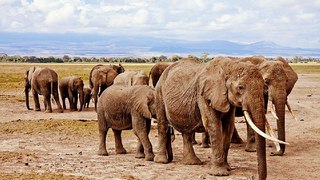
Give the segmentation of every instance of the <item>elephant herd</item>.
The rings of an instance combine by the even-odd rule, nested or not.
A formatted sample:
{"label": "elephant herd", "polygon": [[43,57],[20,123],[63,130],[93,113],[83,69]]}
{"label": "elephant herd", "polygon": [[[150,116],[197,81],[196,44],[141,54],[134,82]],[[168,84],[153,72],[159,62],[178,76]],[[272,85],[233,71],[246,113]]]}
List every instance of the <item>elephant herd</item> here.
{"label": "elephant herd", "polygon": [[[257,154],[259,179],[266,179],[267,175],[266,154],[266,139],[273,141],[278,149],[271,155],[283,156],[285,148],[285,105],[291,111],[287,98],[299,77],[282,57],[278,57],[274,62],[260,56],[243,58],[217,57],[206,63],[202,63],[192,58],[186,58],[174,63],[161,62],[154,65],[148,77],[143,71],[125,71],[121,65],[98,65],[92,68],[89,77],[90,89],[84,89],[82,78],[74,77],[62,78],[59,82],[59,87],[63,104],[63,109],[66,109],[64,100],[68,97],[71,110],[77,110],[77,102],[79,97],[80,105],[79,112],[85,105],[86,98],[85,94],[92,96],[97,114],[99,135],[99,155],[108,155],[106,144],[106,137],[109,127],[113,131],[115,139],[115,150],[117,154],[125,154],[126,150],[123,146],[121,136],[122,130],[132,129],[138,140],[135,157],[159,163],[168,163],[173,160],[172,143],[171,135],[174,129],[180,132],[183,138],[183,163],[188,165],[201,164],[200,160],[196,155],[193,148],[194,134],[198,132],[203,133],[202,146],[210,146],[212,153],[212,170],[214,175],[221,176],[230,175],[231,167],[227,160],[230,142],[239,143],[243,142],[235,127],[235,116],[244,116],[247,123],[247,144],[245,150],[251,152],[255,150]],[[26,72],[25,79],[26,106],[30,110],[28,93],[31,88],[34,99],[36,112],[40,110],[38,94],[45,96],[44,103],[46,112],[52,112],[50,101],[50,94],[52,94],[58,106],[59,112],[63,112],[58,95],[58,76],[53,70],[46,68],[33,68]],[[148,135],[150,131],[152,118],[157,119],[158,139],[158,150],[155,156]],[[277,120],[278,136],[274,134],[265,116],[269,100],[272,104],[272,112]],[[151,77],[154,88],[148,85]]]}

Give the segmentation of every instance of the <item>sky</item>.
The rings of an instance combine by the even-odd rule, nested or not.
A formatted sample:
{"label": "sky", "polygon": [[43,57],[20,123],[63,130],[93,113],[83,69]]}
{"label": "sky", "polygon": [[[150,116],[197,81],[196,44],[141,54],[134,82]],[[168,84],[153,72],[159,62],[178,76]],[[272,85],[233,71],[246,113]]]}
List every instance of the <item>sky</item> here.
{"label": "sky", "polygon": [[41,33],[77,33],[125,36],[142,36],[161,38],[179,39],[195,41],[202,40],[226,40],[239,43],[251,43],[259,41],[271,41],[283,46],[309,48],[320,48],[320,0],[241,0],[243,1],[229,0],[222,1],[214,0],[100,0],[0,0],[0,32],[17,32],[22,33],[26,32]]}

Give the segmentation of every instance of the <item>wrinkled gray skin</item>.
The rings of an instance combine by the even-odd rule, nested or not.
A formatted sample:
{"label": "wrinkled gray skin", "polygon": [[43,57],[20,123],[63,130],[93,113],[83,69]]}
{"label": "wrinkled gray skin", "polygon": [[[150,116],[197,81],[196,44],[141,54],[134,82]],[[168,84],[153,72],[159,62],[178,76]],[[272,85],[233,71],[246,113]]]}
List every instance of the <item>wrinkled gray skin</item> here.
{"label": "wrinkled gray skin", "polygon": [[144,158],[148,161],[153,161],[154,155],[152,148],[152,145],[149,139],[148,135],[150,131],[151,123],[151,118],[155,116],[156,110],[154,89],[146,85],[127,86],[125,85],[113,85],[104,91],[100,97],[97,110],[99,131],[100,142],[98,154],[101,155],[108,155],[106,147],[106,136],[109,128],[113,129],[115,140],[115,149],[117,154],[125,154],[126,152],[123,146],[121,136],[122,130],[134,129],[133,130],[138,139],[137,149],[135,157],[138,158]]}
{"label": "wrinkled gray skin", "polygon": [[69,77],[64,77],[60,79],[59,86],[60,94],[62,99],[63,109],[66,110],[66,106],[65,99],[67,98],[69,102],[71,112],[72,111],[77,111],[78,98],[80,103],[79,111],[82,111],[82,109],[84,105],[84,93],[83,88],[84,84],[82,79],[80,78],[82,77],[71,76]]}
{"label": "wrinkled gray skin", "polygon": [[94,100],[95,110],[97,110],[98,96],[99,95],[100,96],[103,91],[108,87],[112,85],[115,78],[119,73],[117,72],[124,72],[124,68],[120,65],[121,66],[109,65],[97,65],[92,68],[92,69],[89,76],[89,81],[90,89],[92,89],[92,96]]}
{"label": "wrinkled gray skin", "polygon": [[[275,61],[267,61],[264,57],[258,56],[253,56],[240,59],[241,62],[246,62],[254,65],[258,68],[262,75],[264,80],[265,88],[264,94],[265,102],[265,112],[267,111],[267,107],[268,101],[275,105],[275,110],[276,114],[279,119],[277,122],[278,136],[279,140],[286,141],[285,134],[285,106],[287,101],[287,97],[291,92],[295,84],[298,79],[297,75],[288,63],[281,57],[277,57]],[[254,145],[255,139],[252,131],[250,127],[247,131],[247,140],[246,151],[252,152],[256,150]],[[272,152],[271,155],[275,155],[282,156],[285,151],[285,144],[280,144],[280,151],[276,152]],[[242,141],[235,129],[234,133],[233,142],[240,142]]]}
{"label": "wrinkled gray skin", "polygon": [[154,86],[155,88],[158,81],[159,80],[161,75],[166,68],[172,64],[173,63],[167,62],[159,62],[155,64],[151,69],[149,73],[149,78],[152,79],[153,88]]}
{"label": "wrinkled gray skin", "polygon": [[29,105],[29,91],[31,90],[33,95],[35,106],[35,111],[40,111],[39,95],[43,95],[44,96],[44,100],[45,112],[50,113],[52,112],[52,108],[50,100],[50,95],[52,94],[57,104],[58,108],[58,112],[62,113],[63,111],[62,107],[59,100],[58,83],[58,77],[57,73],[53,70],[48,68],[32,67],[30,69],[26,71],[24,79],[25,79],[25,91],[26,105],[28,110],[32,110]]}
{"label": "wrinkled gray skin", "polygon": [[137,85],[149,85],[149,77],[146,75],[144,71],[126,71],[126,72],[119,74],[114,80],[114,84],[122,84],[130,86]]}
{"label": "wrinkled gray skin", "polygon": [[91,89],[87,88],[84,88],[83,92],[84,90],[84,108],[89,108],[89,106],[91,98]]}
{"label": "wrinkled gray skin", "polygon": [[[214,175],[228,175],[231,169],[227,159],[231,138],[234,129],[235,107],[240,107],[249,112],[254,123],[261,131],[265,132],[265,119],[263,99],[263,78],[255,66],[242,63],[226,58],[219,57],[214,60],[204,64],[199,63],[191,59],[182,60],[168,67],[161,76],[156,87],[157,120],[158,122],[158,154],[156,154],[154,161],[160,163],[168,163],[174,158],[168,152],[173,151],[167,148],[168,137],[167,132],[169,122],[176,130],[182,133],[183,139],[183,158],[182,162],[185,164],[201,164],[201,162],[195,154],[192,144],[192,134],[195,132],[204,132],[206,127],[210,138],[212,153],[212,170]],[[265,139],[256,133],[256,139],[259,179],[266,179],[267,172],[266,157]]]}

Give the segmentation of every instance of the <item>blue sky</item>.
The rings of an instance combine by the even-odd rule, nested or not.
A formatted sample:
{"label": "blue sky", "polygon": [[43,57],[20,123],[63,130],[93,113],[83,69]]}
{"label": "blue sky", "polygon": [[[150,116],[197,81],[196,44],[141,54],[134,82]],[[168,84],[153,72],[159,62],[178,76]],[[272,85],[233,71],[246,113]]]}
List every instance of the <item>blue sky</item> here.
{"label": "blue sky", "polygon": [[224,1],[210,0],[172,0],[168,1],[154,0],[44,0],[0,0],[0,32],[24,32],[47,33],[78,33],[112,35],[124,35],[132,36],[141,35],[151,37],[190,40],[227,40],[240,43],[250,43],[260,41],[271,41],[284,46],[310,48],[320,48],[320,0],[245,0],[241,1],[229,0]]}

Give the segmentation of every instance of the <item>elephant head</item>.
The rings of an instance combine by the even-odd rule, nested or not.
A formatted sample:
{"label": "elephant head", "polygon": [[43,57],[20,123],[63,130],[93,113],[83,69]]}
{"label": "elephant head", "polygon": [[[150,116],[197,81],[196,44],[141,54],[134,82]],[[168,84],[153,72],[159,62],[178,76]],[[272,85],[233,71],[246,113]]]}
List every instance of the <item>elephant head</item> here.
{"label": "elephant head", "polygon": [[31,88],[31,83],[33,76],[34,70],[35,72],[36,67],[31,67],[30,69],[26,71],[24,78],[25,82],[25,94],[26,102],[26,106],[28,110],[32,110],[32,108],[30,108],[29,101],[29,92]]}
{"label": "elephant head", "polygon": [[[90,83],[91,81],[93,85],[92,94],[94,100],[95,106],[95,110],[96,110],[98,98],[98,94],[101,95],[104,90],[108,87],[112,85],[115,78],[118,74],[116,71],[111,68],[107,67],[100,67],[99,69],[95,69],[92,73],[92,78],[91,76]],[[100,87],[100,91],[99,93],[99,89]]]}
{"label": "elephant head", "polygon": [[145,73],[144,71],[139,71],[135,73],[131,78],[131,85],[149,85],[149,78]]}
{"label": "elephant head", "polygon": [[[287,103],[287,97],[290,93],[294,85],[298,78],[296,74],[286,61],[280,57],[277,58],[277,61],[268,61],[263,57],[257,56],[250,57],[244,58],[240,61],[248,61],[256,65],[259,69],[263,77],[265,86],[265,93],[264,91],[265,99],[265,111],[267,108],[268,100],[274,105],[276,118],[277,118],[278,136],[279,140],[285,141],[285,106]],[[282,155],[285,151],[285,144],[281,144],[277,148],[277,152],[272,152],[272,155]],[[272,111],[273,113],[273,106]]]}
{"label": "elephant head", "polygon": [[113,69],[119,74],[125,72],[125,71],[124,67],[120,64],[118,66],[116,65],[109,65],[112,66]]}

